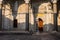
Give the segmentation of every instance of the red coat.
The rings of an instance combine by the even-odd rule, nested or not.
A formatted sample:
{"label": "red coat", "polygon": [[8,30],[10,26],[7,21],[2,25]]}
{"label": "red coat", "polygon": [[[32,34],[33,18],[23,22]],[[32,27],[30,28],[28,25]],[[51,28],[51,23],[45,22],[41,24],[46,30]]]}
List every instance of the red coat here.
{"label": "red coat", "polygon": [[43,21],[38,21],[38,27],[43,27]]}

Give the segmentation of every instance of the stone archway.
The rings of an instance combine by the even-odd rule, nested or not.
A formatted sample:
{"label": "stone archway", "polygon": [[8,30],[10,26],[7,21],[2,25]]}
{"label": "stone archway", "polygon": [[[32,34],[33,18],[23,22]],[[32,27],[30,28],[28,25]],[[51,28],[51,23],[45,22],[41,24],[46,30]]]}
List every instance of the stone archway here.
{"label": "stone archway", "polygon": [[[27,18],[28,10],[28,5],[25,3],[21,3],[23,4],[19,3],[19,5],[17,13],[17,17],[16,18],[18,23],[17,26],[18,24],[18,29],[22,31],[26,30],[28,26],[28,24],[27,24],[29,20],[27,20],[28,16]],[[28,31],[28,30],[27,29],[27,31]]]}
{"label": "stone archway", "polygon": [[13,28],[13,19],[11,7],[10,3],[7,2],[6,4],[3,4],[2,11],[2,29],[4,29],[9,30]]}
{"label": "stone archway", "polygon": [[[38,8],[38,13],[36,14],[37,16],[36,16],[36,19],[41,18],[43,20],[43,25],[44,25],[44,31],[52,31],[54,28],[53,29],[54,21],[53,21],[53,14],[52,14],[52,10],[50,10],[51,9],[51,5],[50,2],[47,2],[47,3],[43,3],[39,6],[39,8]],[[47,9],[48,9],[48,10]],[[46,11],[47,10],[47,11]]]}

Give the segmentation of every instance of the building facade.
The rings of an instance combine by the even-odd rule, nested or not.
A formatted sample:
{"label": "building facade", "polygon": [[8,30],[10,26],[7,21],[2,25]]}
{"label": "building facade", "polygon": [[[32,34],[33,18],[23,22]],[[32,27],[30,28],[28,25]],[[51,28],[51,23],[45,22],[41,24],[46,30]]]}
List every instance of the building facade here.
{"label": "building facade", "polygon": [[60,13],[59,6],[60,8],[59,4],[60,2],[59,2],[56,0],[53,1],[49,0],[44,1],[46,0],[34,0],[36,1],[32,0],[31,0],[27,2],[27,0],[3,0],[1,1],[0,2],[0,28],[1,30],[14,31],[31,31],[35,32],[38,28],[37,21],[38,23],[38,18],[40,18],[43,22],[43,26],[42,24],[43,28],[43,31],[49,31],[47,32],[52,31],[56,31],[54,30],[59,31],[60,31]]}

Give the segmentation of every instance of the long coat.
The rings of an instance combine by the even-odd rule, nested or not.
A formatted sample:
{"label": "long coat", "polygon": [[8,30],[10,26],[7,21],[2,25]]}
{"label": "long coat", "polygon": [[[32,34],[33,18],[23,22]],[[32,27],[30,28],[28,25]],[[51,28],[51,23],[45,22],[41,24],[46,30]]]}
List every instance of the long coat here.
{"label": "long coat", "polygon": [[41,27],[39,28],[43,27],[43,21],[38,21],[38,27]]}

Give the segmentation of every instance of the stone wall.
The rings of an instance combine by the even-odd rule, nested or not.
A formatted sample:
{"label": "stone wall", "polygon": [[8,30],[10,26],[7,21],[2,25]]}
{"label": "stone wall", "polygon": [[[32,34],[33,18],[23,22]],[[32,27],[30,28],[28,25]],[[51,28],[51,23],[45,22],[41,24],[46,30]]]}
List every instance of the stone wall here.
{"label": "stone wall", "polygon": [[[38,18],[41,18],[43,21],[43,26],[44,24],[43,30],[46,31],[53,31],[54,27],[54,14],[50,12],[46,13],[45,10],[46,12],[46,5],[48,2],[47,3],[39,2],[37,3],[32,3],[33,10],[35,15],[35,23],[36,23]],[[36,24],[35,28],[38,27]]]}
{"label": "stone wall", "polygon": [[13,22],[12,10],[10,8],[10,4],[7,4],[3,6],[2,9],[2,28],[5,29],[9,29],[7,30],[12,29],[13,24],[12,20]]}
{"label": "stone wall", "polygon": [[0,30],[2,27],[1,28],[2,24],[1,25],[2,21],[1,18],[2,20],[2,6],[0,1]]}
{"label": "stone wall", "polygon": [[[28,18],[26,14],[29,12],[29,26],[28,25],[29,29],[29,30],[36,31],[36,27],[39,27],[35,24],[37,23],[37,19],[40,18],[43,20],[43,26],[44,24],[43,30],[46,31],[51,31],[55,28],[53,27],[54,23],[54,19],[52,18],[54,18],[52,13],[51,12],[47,13],[44,11],[46,11],[45,6],[42,6],[40,5],[45,3],[43,2],[37,2],[39,3],[35,2],[37,3],[32,3],[32,7],[30,3],[29,6],[23,2],[17,2],[19,3],[17,13],[16,15],[18,16],[16,16],[18,27],[15,29],[19,30],[26,30],[27,24],[26,26],[27,22],[26,20],[28,19]],[[12,29],[14,29],[13,26],[13,22],[14,18],[12,17],[15,17],[11,14],[13,13],[11,8],[9,7],[11,7],[10,4],[7,4],[3,6],[3,10],[2,13],[3,11],[2,16],[2,25],[3,29],[9,29],[7,30]],[[42,8],[40,11],[41,6]],[[29,11],[28,10],[29,7]],[[42,13],[41,11],[42,9]]]}
{"label": "stone wall", "polygon": [[60,10],[59,12],[57,20],[58,26],[58,31],[60,31]]}

